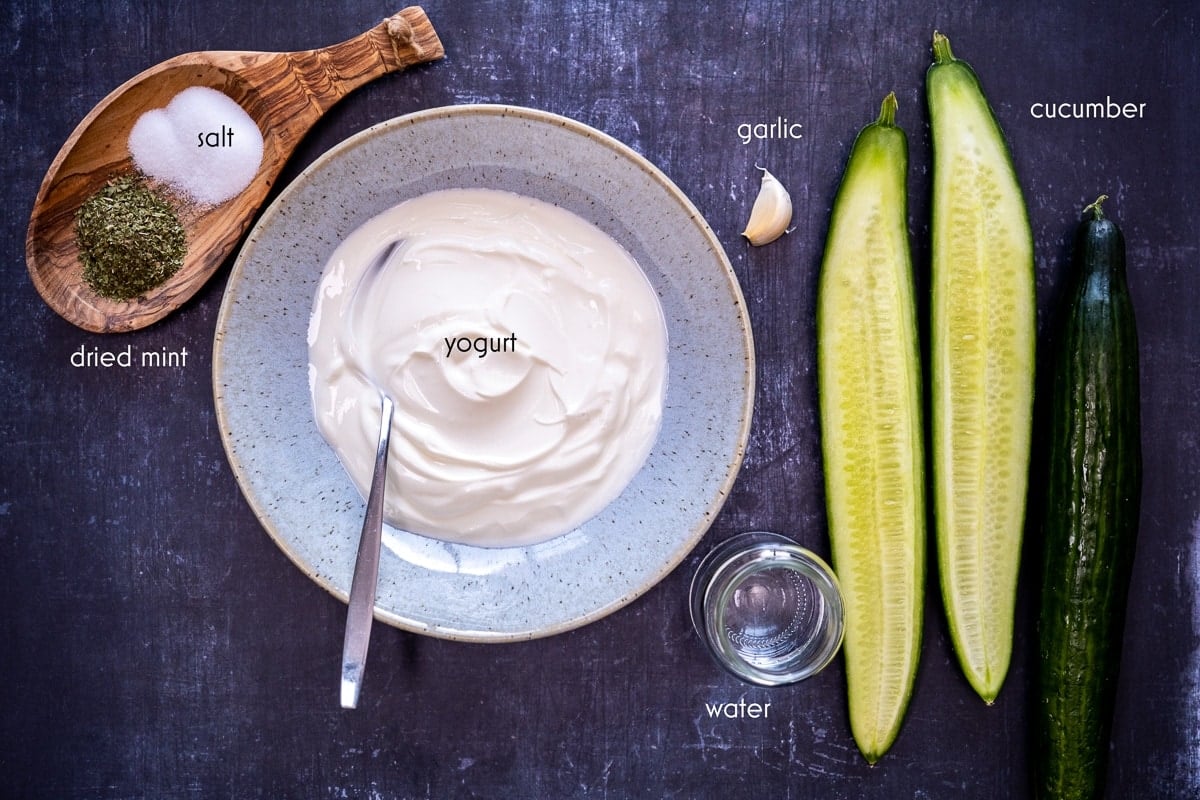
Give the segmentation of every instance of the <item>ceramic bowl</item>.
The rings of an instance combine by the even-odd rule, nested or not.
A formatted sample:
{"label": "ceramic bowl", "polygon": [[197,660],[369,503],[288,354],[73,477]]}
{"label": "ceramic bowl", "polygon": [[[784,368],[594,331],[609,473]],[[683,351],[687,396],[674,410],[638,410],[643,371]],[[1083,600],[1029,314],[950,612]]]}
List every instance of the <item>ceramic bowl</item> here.
{"label": "ceramic bowl", "polygon": [[660,297],[669,329],[668,386],[661,431],[647,462],[620,496],[590,521],[553,540],[529,547],[483,548],[444,543],[385,526],[376,609],[377,619],[411,631],[466,641],[508,641],[555,634],[600,618],[643,594],[672,570],[700,540],[727,497],[741,464],[752,413],[754,377],[752,334],[738,282],[719,242],[689,199],[654,166],[625,145],[583,124],[542,111],[508,106],[472,105],[427,110],[381,123],[337,145],[308,167],[265,211],[234,264],[219,314],[212,358],[216,413],[226,452],[241,489],[268,533],[298,567],[337,597],[347,599],[365,504],[313,422],[308,382],[307,326],[319,277],[332,250],[361,223],[403,200],[437,189],[482,187],[517,192],[565,207],[601,228],[636,257]]}

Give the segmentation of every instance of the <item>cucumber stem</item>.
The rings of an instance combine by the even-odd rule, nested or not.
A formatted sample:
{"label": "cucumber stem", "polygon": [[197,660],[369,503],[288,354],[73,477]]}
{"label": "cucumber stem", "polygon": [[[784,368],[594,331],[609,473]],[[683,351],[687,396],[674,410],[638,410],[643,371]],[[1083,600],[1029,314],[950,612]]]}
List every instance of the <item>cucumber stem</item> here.
{"label": "cucumber stem", "polygon": [[935,30],[933,34],[932,46],[935,64],[941,65],[950,63],[956,60],[952,52],[949,39],[943,34]]}
{"label": "cucumber stem", "polygon": [[1096,221],[1103,219],[1103,213],[1101,208],[1101,204],[1108,199],[1108,195],[1102,194],[1092,203],[1083,209],[1083,213],[1085,214],[1089,211],[1093,212]]}
{"label": "cucumber stem", "polygon": [[889,92],[889,94],[883,99],[879,116],[876,122],[877,125],[884,127],[895,127],[895,117],[898,107],[898,103],[894,92]]}

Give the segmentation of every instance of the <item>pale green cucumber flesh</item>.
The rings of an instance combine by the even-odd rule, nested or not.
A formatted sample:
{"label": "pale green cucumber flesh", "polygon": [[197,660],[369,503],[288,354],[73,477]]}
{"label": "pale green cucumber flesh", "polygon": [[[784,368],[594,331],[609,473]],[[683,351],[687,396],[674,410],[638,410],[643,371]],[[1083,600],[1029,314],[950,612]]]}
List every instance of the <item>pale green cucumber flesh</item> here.
{"label": "pale green cucumber flesh", "polygon": [[931,367],[935,501],[939,578],[954,648],[967,679],[984,700],[992,703],[1002,686],[1011,658],[1014,611],[1026,501],[1033,389],[1036,316],[1031,233],[1022,196],[1004,138],[969,66],[956,61],[930,68],[928,90],[934,153]]}
{"label": "pale green cucumber flesh", "polygon": [[925,535],[920,373],[911,266],[907,235],[905,186],[906,144],[900,129],[877,124],[864,130],[855,144],[835,204],[820,280],[817,323],[820,404],[828,516],[833,560],[845,599],[846,627],[844,643],[852,733],[861,751],[872,764],[885,753],[897,737],[910,696],[919,657],[924,596]]}

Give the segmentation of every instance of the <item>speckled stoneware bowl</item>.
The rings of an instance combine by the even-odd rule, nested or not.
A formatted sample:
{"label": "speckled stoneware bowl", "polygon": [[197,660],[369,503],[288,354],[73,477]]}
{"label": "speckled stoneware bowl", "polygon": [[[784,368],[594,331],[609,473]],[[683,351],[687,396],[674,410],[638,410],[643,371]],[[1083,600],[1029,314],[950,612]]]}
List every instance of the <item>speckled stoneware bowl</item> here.
{"label": "speckled stoneware bowl", "polygon": [[380,620],[416,632],[461,640],[504,641],[552,635],[597,619],[629,603],[669,573],[701,539],[726,497],[740,467],[752,414],[754,369],[752,337],[740,288],[719,242],[689,199],[654,166],[620,142],[577,122],[545,112],[508,106],[474,105],[428,110],[381,123],[332,148],[298,177],[263,214],[234,265],[217,322],[213,374],[217,416],[226,451],[242,490],[267,531],[297,566],[337,597],[347,599],[365,502],[316,428],[309,395],[306,333],[316,288],[327,259],[344,237],[371,217],[408,198],[442,188],[481,187],[513,191],[563,206],[595,224],[623,245],[643,267],[662,301],[669,333],[669,377],[662,429],[648,461],[624,492],[601,513],[575,530],[537,546],[495,549],[453,545],[385,527],[376,612]]}

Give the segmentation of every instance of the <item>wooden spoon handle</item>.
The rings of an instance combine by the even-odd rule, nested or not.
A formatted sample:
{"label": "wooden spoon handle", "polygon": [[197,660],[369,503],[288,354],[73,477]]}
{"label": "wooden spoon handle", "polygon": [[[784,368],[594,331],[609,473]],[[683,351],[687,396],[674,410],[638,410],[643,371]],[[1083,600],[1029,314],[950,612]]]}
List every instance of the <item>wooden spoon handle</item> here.
{"label": "wooden spoon handle", "polygon": [[322,112],[356,88],[382,75],[443,57],[444,49],[424,11],[418,6],[406,8],[360,35],[338,44],[323,48],[287,54],[302,85]]}
{"label": "wooden spoon handle", "polygon": [[444,57],[444,48],[422,7],[412,6],[400,11],[369,30],[344,42],[323,48],[285,53],[214,52],[206,54],[213,65],[231,71],[270,103],[270,116],[284,129],[280,131],[288,139],[293,132],[301,135],[330,108],[355,89],[380,76]]}

